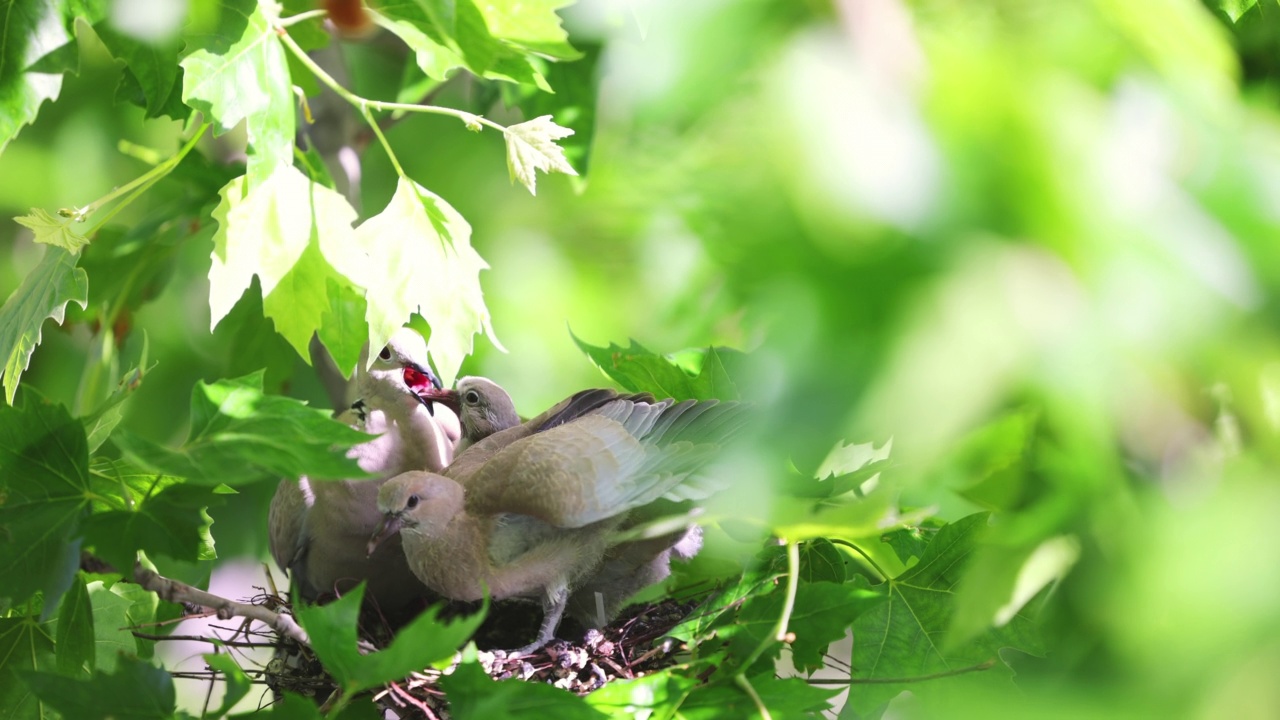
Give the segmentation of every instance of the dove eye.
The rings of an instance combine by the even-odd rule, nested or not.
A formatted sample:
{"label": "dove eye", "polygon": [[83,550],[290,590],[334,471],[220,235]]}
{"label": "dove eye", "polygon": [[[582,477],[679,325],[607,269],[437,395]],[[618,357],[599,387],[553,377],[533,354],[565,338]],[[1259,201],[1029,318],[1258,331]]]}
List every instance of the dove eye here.
{"label": "dove eye", "polygon": [[464,399],[466,403],[474,405],[479,403],[480,397],[477,391],[471,390],[464,393]]}
{"label": "dove eye", "polygon": [[379,358],[385,361],[391,360],[391,352],[389,347],[384,347],[379,354]]}
{"label": "dove eye", "polygon": [[420,501],[420,497],[415,494],[409,496],[407,500],[407,508],[412,509],[416,507]]}

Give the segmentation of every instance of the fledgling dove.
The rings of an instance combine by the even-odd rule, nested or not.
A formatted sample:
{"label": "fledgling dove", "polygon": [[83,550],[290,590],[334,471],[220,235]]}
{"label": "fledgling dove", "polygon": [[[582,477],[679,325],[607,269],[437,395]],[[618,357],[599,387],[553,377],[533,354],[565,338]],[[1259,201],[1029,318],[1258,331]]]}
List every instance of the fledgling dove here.
{"label": "fledgling dove", "polygon": [[340,418],[357,428],[380,435],[347,451],[363,470],[378,477],[364,480],[314,481],[304,478],[280,481],[269,512],[270,549],[275,562],[290,572],[302,599],[313,601],[323,594],[336,594],[350,589],[363,579],[368,582],[366,594],[384,611],[392,612],[431,594],[413,576],[397,541],[369,556],[366,542],[382,518],[377,508],[377,493],[385,479],[409,470],[439,470],[448,465],[461,430],[455,414],[421,399],[413,389],[438,383],[426,365],[426,344],[416,331],[398,329],[367,371],[358,370],[357,384],[360,400]]}
{"label": "fledgling dove", "polygon": [[[497,451],[517,440],[570,421],[618,398],[654,402],[650,394],[622,396],[612,390],[596,389],[579,392],[528,422],[522,424],[510,396],[501,386],[484,377],[465,377],[458,380],[454,391],[425,390],[424,394],[455,411],[462,426],[462,435],[454,462],[446,474],[456,478],[465,478]],[[569,599],[568,612],[585,627],[603,626],[616,615],[626,600],[640,590],[669,577],[671,556],[688,561],[701,549],[702,533],[699,525],[690,525],[679,530],[654,537],[623,542],[609,547],[599,567],[585,578]],[[656,519],[661,513],[649,505],[631,514],[625,526],[632,526]],[[464,452],[468,446],[488,440],[483,446]]]}
{"label": "fledgling dove", "polygon": [[[370,550],[399,532],[411,569],[429,588],[452,600],[478,600],[488,591],[494,599],[521,597],[540,599],[545,614],[536,641],[516,652],[528,653],[551,640],[567,606],[570,591],[595,571],[608,548],[610,536],[634,510],[665,496],[679,496],[694,474],[718,453],[720,441],[737,431],[743,419],[737,403],[652,401],[617,398],[569,421],[516,440],[459,475],[452,465],[445,473],[409,472],[389,480],[379,492],[378,505],[384,521],[370,541]],[[467,454],[480,451],[500,433],[476,444]]]}

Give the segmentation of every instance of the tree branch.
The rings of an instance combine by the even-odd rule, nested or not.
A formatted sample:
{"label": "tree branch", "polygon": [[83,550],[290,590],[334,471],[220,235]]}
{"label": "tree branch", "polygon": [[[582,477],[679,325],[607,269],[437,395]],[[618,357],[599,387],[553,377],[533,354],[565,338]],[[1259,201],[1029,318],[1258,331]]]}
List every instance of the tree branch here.
{"label": "tree branch", "polygon": [[189,585],[162,576],[140,565],[135,565],[134,580],[145,589],[156,592],[160,599],[175,603],[188,603],[201,606],[214,611],[219,619],[227,620],[235,616],[258,621],[303,645],[310,647],[308,634],[289,614],[275,612],[265,607],[235,602],[198,589]]}

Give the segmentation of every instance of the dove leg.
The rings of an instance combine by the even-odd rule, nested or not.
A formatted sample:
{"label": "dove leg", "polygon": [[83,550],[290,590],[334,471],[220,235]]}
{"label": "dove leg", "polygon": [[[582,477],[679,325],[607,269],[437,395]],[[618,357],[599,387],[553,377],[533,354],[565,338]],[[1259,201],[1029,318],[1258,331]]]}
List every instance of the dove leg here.
{"label": "dove leg", "polygon": [[513,651],[521,655],[527,655],[543,647],[554,639],[554,635],[564,615],[568,602],[569,593],[567,585],[563,584],[549,590],[544,606],[544,618],[537,637],[532,643]]}

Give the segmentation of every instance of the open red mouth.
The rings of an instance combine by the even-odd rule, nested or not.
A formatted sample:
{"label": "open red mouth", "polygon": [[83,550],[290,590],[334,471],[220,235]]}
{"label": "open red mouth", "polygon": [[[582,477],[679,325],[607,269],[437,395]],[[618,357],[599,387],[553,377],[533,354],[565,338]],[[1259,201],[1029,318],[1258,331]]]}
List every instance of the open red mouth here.
{"label": "open red mouth", "polygon": [[415,391],[434,388],[434,383],[429,375],[411,366],[405,366],[403,373],[405,384]]}

